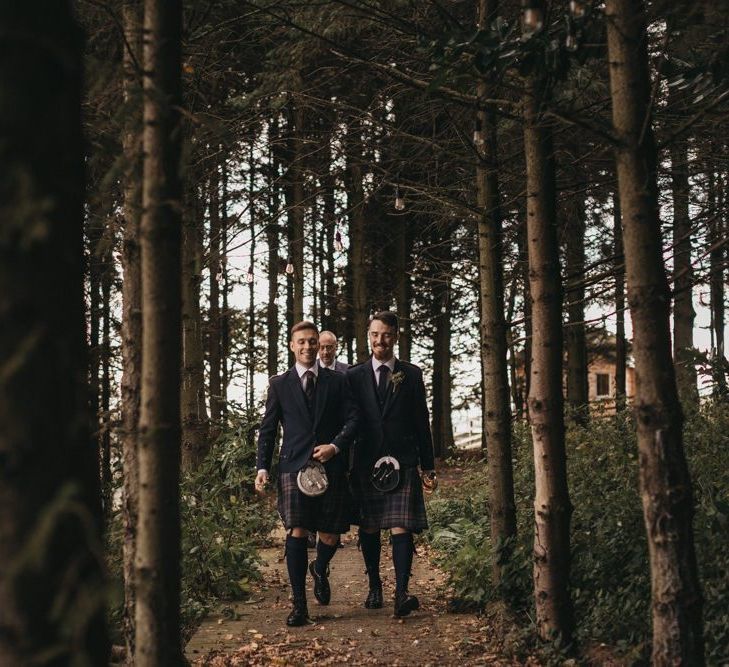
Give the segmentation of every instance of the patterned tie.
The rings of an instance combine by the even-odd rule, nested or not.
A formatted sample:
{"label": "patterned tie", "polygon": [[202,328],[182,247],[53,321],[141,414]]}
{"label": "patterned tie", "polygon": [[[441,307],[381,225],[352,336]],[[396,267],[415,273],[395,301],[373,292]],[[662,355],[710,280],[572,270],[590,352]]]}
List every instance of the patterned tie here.
{"label": "patterned tie", "polygon": [[379,374],[377,390],[378,395],[381,407],[385,403],[388,384],[388,378],[390,370],[389,367],[383,364],[377,368]]}
{"label": "patterned tie", "polygon": [[313,371],[307,370],[304,374],[304,391],[309,409],[311,409],[313,404],[315,387],[315,377]]}

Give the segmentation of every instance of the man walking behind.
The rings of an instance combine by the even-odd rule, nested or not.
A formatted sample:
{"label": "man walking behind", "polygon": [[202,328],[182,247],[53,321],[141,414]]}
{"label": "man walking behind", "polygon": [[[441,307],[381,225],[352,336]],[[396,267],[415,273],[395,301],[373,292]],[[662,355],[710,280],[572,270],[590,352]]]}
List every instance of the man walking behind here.
{"label": "man walking behind", "polygon": [[[322,605],[329,604],[331,593],[328,578],[328,564],[336,552],[340,534],[349,530],[350,514],[346,473],[349,447],[357,428],[357,408],[351,399],[346,376],[317,366],[316,360],[319,343],[318,330],[312,322],[304,321],[292,326],[290,347],[297,361],[292,368],[270,380],[265,411],[259,431],[258,443],[256,489],[260,491],[267,485],[273,457],[278,426],[283,425],[283,436],[279,459],[279,474],[277,488],[277,507],[288,534],[286,541],[286,559],[293,599],[293,608],[285,623],[290,626],[300,626],[309,622],[306,596],[307,540],[309,532],[318,532],[317,557],[309,566],[314,582],[314,595]],[[323,464],[326,474],[326,491],[321,495],[313,496],[304,493],[299,485],[299,474],[312,460]]]}
{"label": "man walking behind", "polygon": [[320,366],[337,372],[344,373],[349,368],[348,364],[337,360],[338,341],[336,336],[332,331],[325,330],[320,333],[319,340],[319,347],[318,362]]}
{"label": "man walking behind", "polygon": [[[413,535],[428,527],[422,485],[434,488],[436,483],[433,448],[425,390],[421,369],[414,365],[394,358],[394,349],[398,335],[398,318],[393,312],[384,311],[374,315],[369,324],[368,336],[372,352],[371,358],[347,371],[353,396],[360,410],[360,425],[354,457],[354,485],[360,509],[360,544],[369,580],[369,591],[364,606],[371,609],[383,607],[382,585],[379,572],[381,547],[380,534],[382,529],[390,529],[392,536],[392,557],[396,574],[395,616],[404,616],[419,608],[418,598],[408,593],[408,586],[414,550]],[[378,490],[374,465],[384,456],[392,457],[399,465],[399,484],[390,491]],[[419,464],[423,480],[418,472]]]}

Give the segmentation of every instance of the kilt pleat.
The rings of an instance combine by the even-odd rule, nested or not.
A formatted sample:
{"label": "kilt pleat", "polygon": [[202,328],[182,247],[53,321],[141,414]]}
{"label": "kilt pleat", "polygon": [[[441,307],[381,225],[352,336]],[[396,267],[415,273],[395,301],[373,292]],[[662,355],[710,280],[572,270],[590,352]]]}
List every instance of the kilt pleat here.
{"label": "kilt pleat", "polygon": [[375,489],[369,481],[369,476],[358,476],[354,490],[355,500],[357,504],[359,526],[368,532],[376,529],[405,528],[417,534],[428,528],[427,516],[420,477],[416,468],[401,469],[401,482],[393,492],[383,493]]}
{"label": "kilt pleat", "polygon": [[351,501],[349,486],[345,472],[328,472],[329,487],[325,493],[317,497],[310,497],[301,492],[297,484],[297,472],[281,472],[278,479],[277,508],[286,529],[298,528],[329,533],[344,533],[350,531]]}

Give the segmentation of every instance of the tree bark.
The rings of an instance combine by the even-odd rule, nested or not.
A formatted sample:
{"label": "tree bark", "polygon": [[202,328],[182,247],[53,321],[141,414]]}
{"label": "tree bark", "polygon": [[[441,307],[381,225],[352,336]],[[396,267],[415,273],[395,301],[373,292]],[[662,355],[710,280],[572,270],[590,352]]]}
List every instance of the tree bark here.
{"label": "tree bark", "polygon": [[[566,294],[568,318],[566,330],[567,372],[567,399],[573,418],[579,423],[585,424],[589,420],[588,375],[588,364],[585,319],[585,288],[584,284],[585,258],[585,203],[587,182],[578,169],[571,169],[567,171],[574,180],[574,191],[564,202],[566,249],[566,265],[567,285]],[[577,162],[579,148],[573,144],[570,151],[572,159]]]}
{"label": "tree bark", "polygon": [[134,627],[135,591],[134,566],[138,525],[138,428],[140,405],[142,324],[141,319],[141,277],[139,232],[141,209],[141,111],[141,71],[140,64],[142,44],[141,19],[141,0],[126,0],[122,6],[124,33],[127,47],[123,49],[123,93],[126,110],[122,139],[125,164],[123,187],[123,208],[124,222],[122,244],[122,313],[121,336],[122,367],[121,390],[121,436],[123,483],[122,507],[124,526],[123,550],[124,600],[123,628],[126,650],[126,663],[132,666],[135,649],[135,632]]}
{"label": "tree bark", "polygon": [[105,520],[110,519],[112,514],[111,428],[110,402],[111,392],[111,365],[112,361],[111,342],[111,292],[114,270],[114,266],[112,258],[113,232],[108,225],[106,232],[106,240],[103,255],[101,285],[102,298],[101,302],[102,324],[102,333],[100,350],[101,362],[101,410],[100,439],[102,506]]}
{"label": "tree bark", "polygon": [[362,179],[360,138],[358,132],[349,126],[347,136],[347,164],[346,168],[347,184],[347,206],[350,213],[350,236],[349,254],[351,273],[352,297],[352,313],[353,333],[356,341],[355,354],[356,363],[362,361],[368,356],[367,330],[369,313],[367,299],[367,271],[365,261],[366,226],[364,193]]}
{"label": "tree bark", "polygon": [[535,74],[528,80],[524,100],[524,138],[527,185],[527,235],[530,293],[532,308],[532,356],[528,405],[534,451],[535,481],[534,587],[537,633],[545,641],[559,634],[564,642],[571,641],[574,620],[569,586],[570,560],[570,520],[572,511],[567,484],[562,385],[562,293],[556,228],[554,159],[550,131],[541,112],[546,92],[544,82]]}
{"label": "tree bark", "polygon": [[[513,483],[511,427],[507,357],[507,329],[504,317],[503,242],[497,155],[497,127],[494,115],[480,109],[477,126],[482,134],[476,176],[477,199],[480,215],[477,224],[479,271],[480,339],[483,394],[482,401],[483,423],[488,463],[490,517],[490,528],[492,547],[492,581],[495,587],[500,583],[503,566],[508,559],[503,547],[505,541],[516,535],[516,513]],[[486,30],[498,11],[498,0],[479,0],[478,28]],[[485,74],[478,84],[478,97],[489,98],[494,83]]]}
{"label": "tree bark", "polygon": [[635,403],[640,467],[639,476],[651,568],[653,633],[652,661],[654,665],[703,665],[702,597],[698,580],[692,528],[693,510],[692,488],[682,442],[682,415],[672,361],[669,322],[670,293],[663,263],[656,179],[656,153],[651,120],[651,86],[648,63],[646,22],[643,5],[626,0],[608,0],[606,6],[608,55],[614,132],[619,142],[615,151],[623,226],[628,299],[634,331],[633,346],[637,381]]}
{"label": "tree bark", "polygon": [[194,182],[190,179],[188,183],[188,200],[185,209],[182,224],[182,365],[181,400],[182,446],[181,458],[183,470],[193,470],[203,459],[210,446],[208,417],[205,396],[203,328],[200,304],[200,289],[202,281],[202,209]]}
{"label": "tree bark", "polygon": [[623,410],[626,406],[627,344],[625,334],[625,273],[622,224],[619,193],[616,189],[613,195],[614,209],[614,259],[615,291],[616,328],[615,357],[615,380],[616,410]]}
{"label": "tree bark", "polygon": [[709,230],[710,240],[710,294],[711,318],[714,342],[713,359],[715,387],[714,394],[718,397],[726,397],[729,393],[726,380],[726,364],[724,344],[725,320],[724,297],[724,269],[726,258],[726,250],[722,244],[725,232],[724,219],[724,205],[723,196],[724,190],[721,175],[716,176],[713,163],[709,169],[709,203],[708,214],[710,218]]}
{"label": "tree bark", "polygon": [[219,182],[219,174],[217,161],[214,162],[209,183],[209,289],[208,344],[209,380],[209,395],[211,430],[211,437],[214,439],[219,431],[222,414],[221,344],[220,286],[223,272],[220,252],[221,238]]}
{"label": "tree bark", "polygon": [[269,151],[271,166],[269,177],[270,205],[270,214],[266,229],[266,237],[268,249],[268,301],[266,313],[267,333],[267,372],[270,378],[278,373],[278,362],[280,330],[278,302],[278,278],[280,271],[280,259],[279,255],[280,237],[280,229],[277,221],[279,217],[280,201],[277,181],[279,176],[280,164],[280,149],[276,148],[279,140],[279,124],[276,116],[269,125]]}
{"label": "tree bark", "polygon": [[433,277],[432,323],[434,327],[433,342],[432,410],[431,412],[435,457],[447,457],[452,455],[455,449],[453,433],[451,403],[451,306],[449,297],[451,264],[450,229],[438,236],[431,247],[432,254],[437,261]]}
{"label": "tree bark", "polygon": [[290,161],[288,165],[287,202],[290,229],[289,250],[289,260],[292,264],[294,271],[290,278],[292,285],[292,324],[303,320],[304,268],[304,214],[305,210],[304,193],[305,160],[304,149],[304,112],[299,102],[295,101],[289,107],[289,138],[290,146],[289,151]]}
{"label": "tree bark", "polygon": [[[673,215],[673,347],[676,378],[680,398],[687,407],[697,408],[698,404],[697,378],[693,354],[693,334],[695,314],[693,306],[693,271],[691,263],[691,223],[689,209],[690,192],[688,162],[689,148],[687,139],[683,135],[673,140],[670,148]],[[672,108],[681,107],[682,100],[675,87],[669,87],[669,104]]]}
{"label": "tree bark", "polygon": [[405,361],[411,361],[412,337],[411,317],[412,285],[410,276],[411,264],[410,260],[412,253],[412,237],[410,223],[410,214],[399,216],[396,232],[395,248],[397,268],[395,274],[395,298],[400,330],[398,340],[398,357]]}
{"label": "tree bark", "polygon": [[139,526],[136,557],[136,639],[135,666],[145,667],[182,664],[180,625],[180,524],[179,501],[180,449],[181,271],[181,197],[180,168],[181,42],[182,12],[180,0],[145,0],[144,31],[144,169],[141,229],[143,320],[141,404],[139,428]]}
{"label": "tree bark", "polygon": [[101,516],[98,449],[89,431],[88,365],[84,305],[84,147],[81,124],[81,100],[83,39],[70,2],[42,3],[0,3],[0,24],[3,28],[0,83],[5,102],[0,106],[0,307],[0,573],[0,665],[59,664],[109,664],[101,554]]}

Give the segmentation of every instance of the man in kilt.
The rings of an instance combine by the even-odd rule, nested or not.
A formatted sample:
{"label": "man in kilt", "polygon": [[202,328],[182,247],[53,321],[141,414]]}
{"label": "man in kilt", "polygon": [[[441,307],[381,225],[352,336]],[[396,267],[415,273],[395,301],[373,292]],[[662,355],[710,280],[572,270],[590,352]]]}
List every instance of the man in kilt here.
{"label": "man in kilt", "polygon": [[[357,429],[357,409],[351,398],[346,375],[318,366],[316,362],[319,333],[314,323],[303,321],[292,327],[290,346],[297,362],[291,369],[270,379],[265,411],[260,427],[258,441],[256,489],[261,491],[267,483],[273,457],[278,426],[283,425],[283,435],[280,453],[277,504],[279,513],[288,532],[286,540],[286,560],[293,598],[293,608],[286,621],[288,626],[301,626],[309,621],[306,597],[307,541],[309,532],[318,532],[317,557],[309,566],[314,582],[314,593],[317,600],[324,605],[329,604],[331,592],[328,577],[328,564],[336,552],[340,534],[349,530],[350,521],[349,488],[346,476],[349,447]],[[302,493],[297,482],[298,473],[311,459],[323,463],[329,484],[324,494],[314,497]]]}
{"label": "man in kilt", "polygon": [[[413,533],[419,533],[428,526],[423,496],[423,483],[429,488],[435,488],[434,455],[422,371],[417,366],[394,358],[394,349],[398,336],[398,319],[394,313],[386,311],[375,314],[369,323],[368,336],[372,351],[371,359],[350,369],[347,374],[354,399],[360,410],[359,432],[354,452],[353,485],[360,512],[360,544],[369,580],[369,591],[364,605],[370,609],[383,607],[382,585],[380,575],[381,530],[390,528],[393,560],[396,575],[395,616],[404,616],[419,608],[418,598],[408,593],[408,586],[414,551]],[[382,456],[393,456],[400,464],[400,482],[393,491],[383,492],[374,487],[372,479],[373,465]]]}

